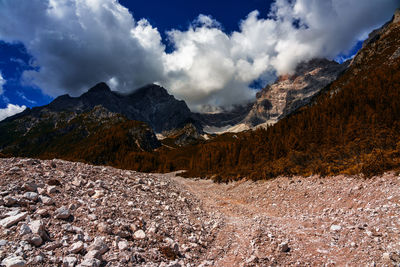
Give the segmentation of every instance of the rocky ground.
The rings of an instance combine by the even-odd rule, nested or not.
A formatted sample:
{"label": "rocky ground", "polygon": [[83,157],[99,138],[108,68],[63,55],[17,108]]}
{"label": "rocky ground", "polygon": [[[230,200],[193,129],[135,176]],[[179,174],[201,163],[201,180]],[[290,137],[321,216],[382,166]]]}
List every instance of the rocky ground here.
{"label": "rocky ground", "polygon": [[284,177],[269,181],[252,182],[246,181],[228,184],[215,185],[210,181],[178,178],[172,178],[184,186],[202,201],[204,211],[220,211],[223,223],[217,230],[214,245],[207,250],[207,258],[213,261],[213,266],[400,266],[400,177],[394,173],[389,173],[382,176],[366,180],[359,177],[346,177],[342,176],[321,178],[316,176],[307,178],[299,177],[288,178]]}
{"label": "rocky ground", "polygon": [[202,264],[204,254],[213,242],[213,230],[219,226],[219,220],[211,214],[200,209],[202,203],[170,179],[159,175],[145,174],[105,167],[101,167],[58,160],[44,161],[29,159],[0,159],[0,263],[5,266],[185,266],[198,266]]}
{"label": "rocky ground", "polygon": [[400,177],[393,172],[367,180],[357,177],[284,177],[269,181],[254,182],[246,181],[228,184],[215,184],[208,180],[186,179],[170,174],[145,174],[111,168],[57,160],[47,161],[15,159],[0,159],[0,261],[3,266],[226,266],[398,266],[400,262]]}

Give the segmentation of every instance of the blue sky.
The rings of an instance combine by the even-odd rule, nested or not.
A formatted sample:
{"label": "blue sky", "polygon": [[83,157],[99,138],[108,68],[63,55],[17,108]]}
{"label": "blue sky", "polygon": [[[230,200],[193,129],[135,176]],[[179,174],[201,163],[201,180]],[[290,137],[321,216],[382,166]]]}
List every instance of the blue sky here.
{"label": "blue sky", "polygon": [[368,32],[389,20],[398,4],[397,0],[372,0],[361,2],[357,0],[329,0],[316,2],[312,0],[279,0],[275,1],[259,0],[221,0],[217,1],[151,0],[142,1],[124,0],[85,0],[80,2],[55,0],[51,4],[44,0],[2,0],[0,6],[0,110],[10,104],[31,107],[47,104],[58,95],[64,94],[79,95],[97,82],[106,81],[114,90],[127,93],[147,83],[155,82],[162,85],[178,98],[186,101],[192,109],[201,110],[202,105],[227,106],[251,100],[254,96],[253,86],[262,87],[274,79],[275,75],[291,72],[299,62],[318,57],[325,57],[340,61],[353,55],[357,52]]}
{"label": "blue sky", "polygon": [[170,0],[169,1],[161,0],[135,1],[129,0],[121,0],[120,3],[128,8],[136,18],[147,18],[153,26],[157,27],[162,33],[174,28],[185,30],[188,26],[199,14],[210,15],[221,23],[224,29],[228,33],[238,29],[239,21],[245,18],[251,12],[255,10],[260,10],[261,16],[266,17],[273,1],[257,0],[224,0],[212,1],[208,0],[200,1]]}
{"label": "blue sky", "polygon": [[29,65],[31,57],[27,52],[25,48],[22,44],[11,44],[0,41],[0,68],[3,78],[7,81],[3,87],[4,93],[0,97],[0,108],[6,107],[8,103],[10,103],[22,106],[23,105],[30,107],[43,105],[49,103],[52,99],[52,97],[43,94],[39,88],[34,87],[25,84],[21,82],[21,76],[23,71],[36,69]]}

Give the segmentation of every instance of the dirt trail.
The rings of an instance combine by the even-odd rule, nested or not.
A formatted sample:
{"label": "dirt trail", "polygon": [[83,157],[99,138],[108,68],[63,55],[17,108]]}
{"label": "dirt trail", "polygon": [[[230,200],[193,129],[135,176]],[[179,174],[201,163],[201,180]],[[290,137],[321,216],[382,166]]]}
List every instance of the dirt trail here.
{"label": "dirt trail", "polygon": [[[257,266],[284,265],[313,266],[317,265],[338,266],[365,266],[398,264],[400,260],[400,222],[397,218],[400,214],[400,178],[392,173],[369,180],[364,180],[357,177],[346,177],[342,176],[326,178],[313,177],[307,178],[279,178],[273,181],[255,182],[244,181],[230,184],[216,184],[208,180],[186,179],[179,177],[171,177],[174,181],[181,185],[202,201],[202,207],[205,211],[218,214],[221,218],[222,223],[216,230],[216,238],[204,257],[214,266]],[[285,251],[285,244],[289,245],[289,251]]]}
{"label": "dirt trail", "polygon": [[212,248],[207,257],[214,261],[215,266],[236,266],[238,263],[245,262],[251,257],[252,247],[251,241],[255,235],[255,231],[249,231],[254,223],[253,217],[254,215],[254,209],[249,205],[245,203],[238,198],[229,194],[229,190],[227,190],[221,185],[216,185],[208,180],[197,180],[197,181],[176,177],[175,180],[186,187],[190,192],[202,200],[204,209],[209,212],[219,212],[223,218],[223,225],[217,235],[215,242],[216,246]]}

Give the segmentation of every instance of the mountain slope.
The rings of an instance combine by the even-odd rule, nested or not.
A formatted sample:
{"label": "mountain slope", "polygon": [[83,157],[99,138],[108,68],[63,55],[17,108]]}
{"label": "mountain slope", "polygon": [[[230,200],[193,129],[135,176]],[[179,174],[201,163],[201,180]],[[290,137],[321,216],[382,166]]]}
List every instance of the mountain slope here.
{"label": "mountain slope", "polygon": [[143,122],[129,120],[119,114],[113,113],[101,106],[97,106],[87,112],[79,113],[66,111],[58,112],[51,111],[47,108],[37,109],[32,114],[21,116],[12,120],[7,120],[0,123],[0,151],[6,155],[48,158],[59,158],[89,162],[96,164],[115,164],[124,156],[129,153],[151,151],[160,146],[160,144],[151,128]]}

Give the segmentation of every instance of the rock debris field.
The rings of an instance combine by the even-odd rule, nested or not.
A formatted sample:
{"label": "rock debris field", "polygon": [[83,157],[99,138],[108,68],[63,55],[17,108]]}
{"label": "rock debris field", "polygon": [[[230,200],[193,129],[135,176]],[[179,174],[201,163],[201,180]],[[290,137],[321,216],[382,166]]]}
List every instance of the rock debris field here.
{"label": "rock debris field", "polygon": [[95,166],[58,160],[43,161],[32,159],[9,158],[0,160],[0,266],[243,266],[398,266],[400,262],[400,177],[393,172],[366,180],[359,177],[282,177],[269,181],[252,182],[244,181],[227,184],[216,184],[209,180],[185,179],[173,174],[147,174],[101,166]]}

